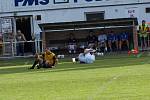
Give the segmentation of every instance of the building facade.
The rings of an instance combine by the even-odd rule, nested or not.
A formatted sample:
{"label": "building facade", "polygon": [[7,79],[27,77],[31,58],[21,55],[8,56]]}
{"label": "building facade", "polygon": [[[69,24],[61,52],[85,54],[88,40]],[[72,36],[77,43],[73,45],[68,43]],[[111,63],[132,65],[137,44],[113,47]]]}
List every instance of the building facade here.
{"label": "building facade", "polygon": [[[27,38],[28,41],[31,40],[31,33],[34,33],[39,39],[39,35],[42,30],[40,29],[39,24],[48,23],[49,23],[72,22],[77,21],[96,20],[93,18],[100,19],[107,19],[128,18],[137,17],[139,24],[143,20],[147,20],[145,21],[150,22],[150,17],[149,19],[150,13],[150,1],[148,0],[0,0],[0,15],[1,19],[6,18],[11,18],[12,20],[12,29],[13,33],[16,33],[16,30],[21,29]],[[3,34],[3,28],[1,33]]]}

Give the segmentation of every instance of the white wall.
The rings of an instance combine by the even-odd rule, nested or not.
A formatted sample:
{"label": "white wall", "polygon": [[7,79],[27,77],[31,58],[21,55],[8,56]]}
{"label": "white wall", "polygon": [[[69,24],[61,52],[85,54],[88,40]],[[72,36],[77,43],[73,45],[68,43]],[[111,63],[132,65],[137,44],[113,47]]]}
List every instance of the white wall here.
{"label": "white wall", "polygon": [[[34,32],[38,31],[38,32],[40,31],[38,26],[37,25],[37,24],[42,23],[49,23],[64,22],[81,21],[82,21],[86,20],[85,13],[88,12],[94,12],[105,11],[105,19],[125,18],[129,17],[127,13],[127,9],[132,9],[136,8],[136,16],[140,24],[143,19],[144,19],[148,22],[150,22],[150,13],[145,13],[145,9],[146,7],[150,7],[150,3],[146,4],[134,5],[114,6],[98,7],[92,7],[80,8],[68,9],[50,10],[34,11],[20,12],[16,12],[16,16],[22,16],[29,15],[33,15],[33,20]],[[14,16],[14,12],[9,12],[11,13],[0,13],[0,17],[10,16]],[[36,15],[40,15],[42,16],[42,20],[40,21],[36,21],[35,18]],[[7,0],[5,1],[2,2],[4,3],[8,4]],[[2,1],[3,0],[0,0],[0,4]],[[3,5],[2,9],[4,7]],[[14,0],[10,0],[12,1]],[[134,0],[130,0],[132,1]]]}
{"label": "white wall", "polygon": [[[76,2],[75,4],[74,0],[69,0],[69,3],[57,4],[52,3],[55,1],[53,0],[49,0],[49,3],[46,5],[35,5],[35,4],[34,2],[32,6],[30,6],[27,4],[26,6],[22,6],[23,3],[21,2],[17,3],[19,4],[19,6],[15,6],[15,0],[0,0],[0,12],[16,12],[21,11],[38,10],[53,9],[71,8],[76,7],[82,7],[97,6],[111,5],[126,4],[139,3],[146,2],[150,2],[149,0],[105,0],[99,1],[93,0],[90,2],[85,1],[87,0],[78,0],[77,4]],[[42,1],[44,0],[40,0],[38,1]]]}

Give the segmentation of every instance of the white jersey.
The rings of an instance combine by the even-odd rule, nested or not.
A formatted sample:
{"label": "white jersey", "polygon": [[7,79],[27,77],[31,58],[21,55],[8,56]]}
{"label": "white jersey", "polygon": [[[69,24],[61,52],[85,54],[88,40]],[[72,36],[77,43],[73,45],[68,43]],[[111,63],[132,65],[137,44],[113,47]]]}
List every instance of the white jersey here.
{"label": "white jersey", "polygon": [[105,42],[107,39],[107,35],[106,34],[102,34],[98,36],[98,41],[101,42]]}
{"label": "white jersey", "polygon": [[84,53],[80,53],[79,56],[79,61],[84,62],[88,64],[93,63],[95,60],[95,55],[90,53],[86,53],[84,56]]}

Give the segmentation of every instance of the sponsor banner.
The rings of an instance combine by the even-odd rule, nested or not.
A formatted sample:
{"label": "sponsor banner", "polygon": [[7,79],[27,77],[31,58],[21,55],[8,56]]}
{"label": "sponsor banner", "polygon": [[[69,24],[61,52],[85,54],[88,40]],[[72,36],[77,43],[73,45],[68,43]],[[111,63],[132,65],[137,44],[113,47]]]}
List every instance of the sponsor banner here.
{"label": "sponsor banner", "polygon": [[97,6],[111,5],[126,4],[137,3],[140,1],[136,0],[0,0],[0,4],[1,8],[0,7],[0,12],[4,12],[19,11],[24,11],[35,10],[52,9],[58,9],[67,8],[80,7]]}
{"label": "sponsor banner", "polygon": [[1,18],[1,26],[0,24],[1,28],[1,32],[4,33],[12,33],[13,32],[12,25],[12,19],[10,18]]}

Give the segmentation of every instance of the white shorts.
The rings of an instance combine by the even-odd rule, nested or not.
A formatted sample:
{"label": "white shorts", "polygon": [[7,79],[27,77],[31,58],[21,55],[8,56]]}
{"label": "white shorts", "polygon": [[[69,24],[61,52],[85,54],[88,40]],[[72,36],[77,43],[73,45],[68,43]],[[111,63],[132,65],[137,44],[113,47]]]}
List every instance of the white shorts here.
{"label": "white shorts", "polygon": [[76,49],[76,45],[72,44],[74,45],[68,45],[68,49],[71,50],[75,50]]}

